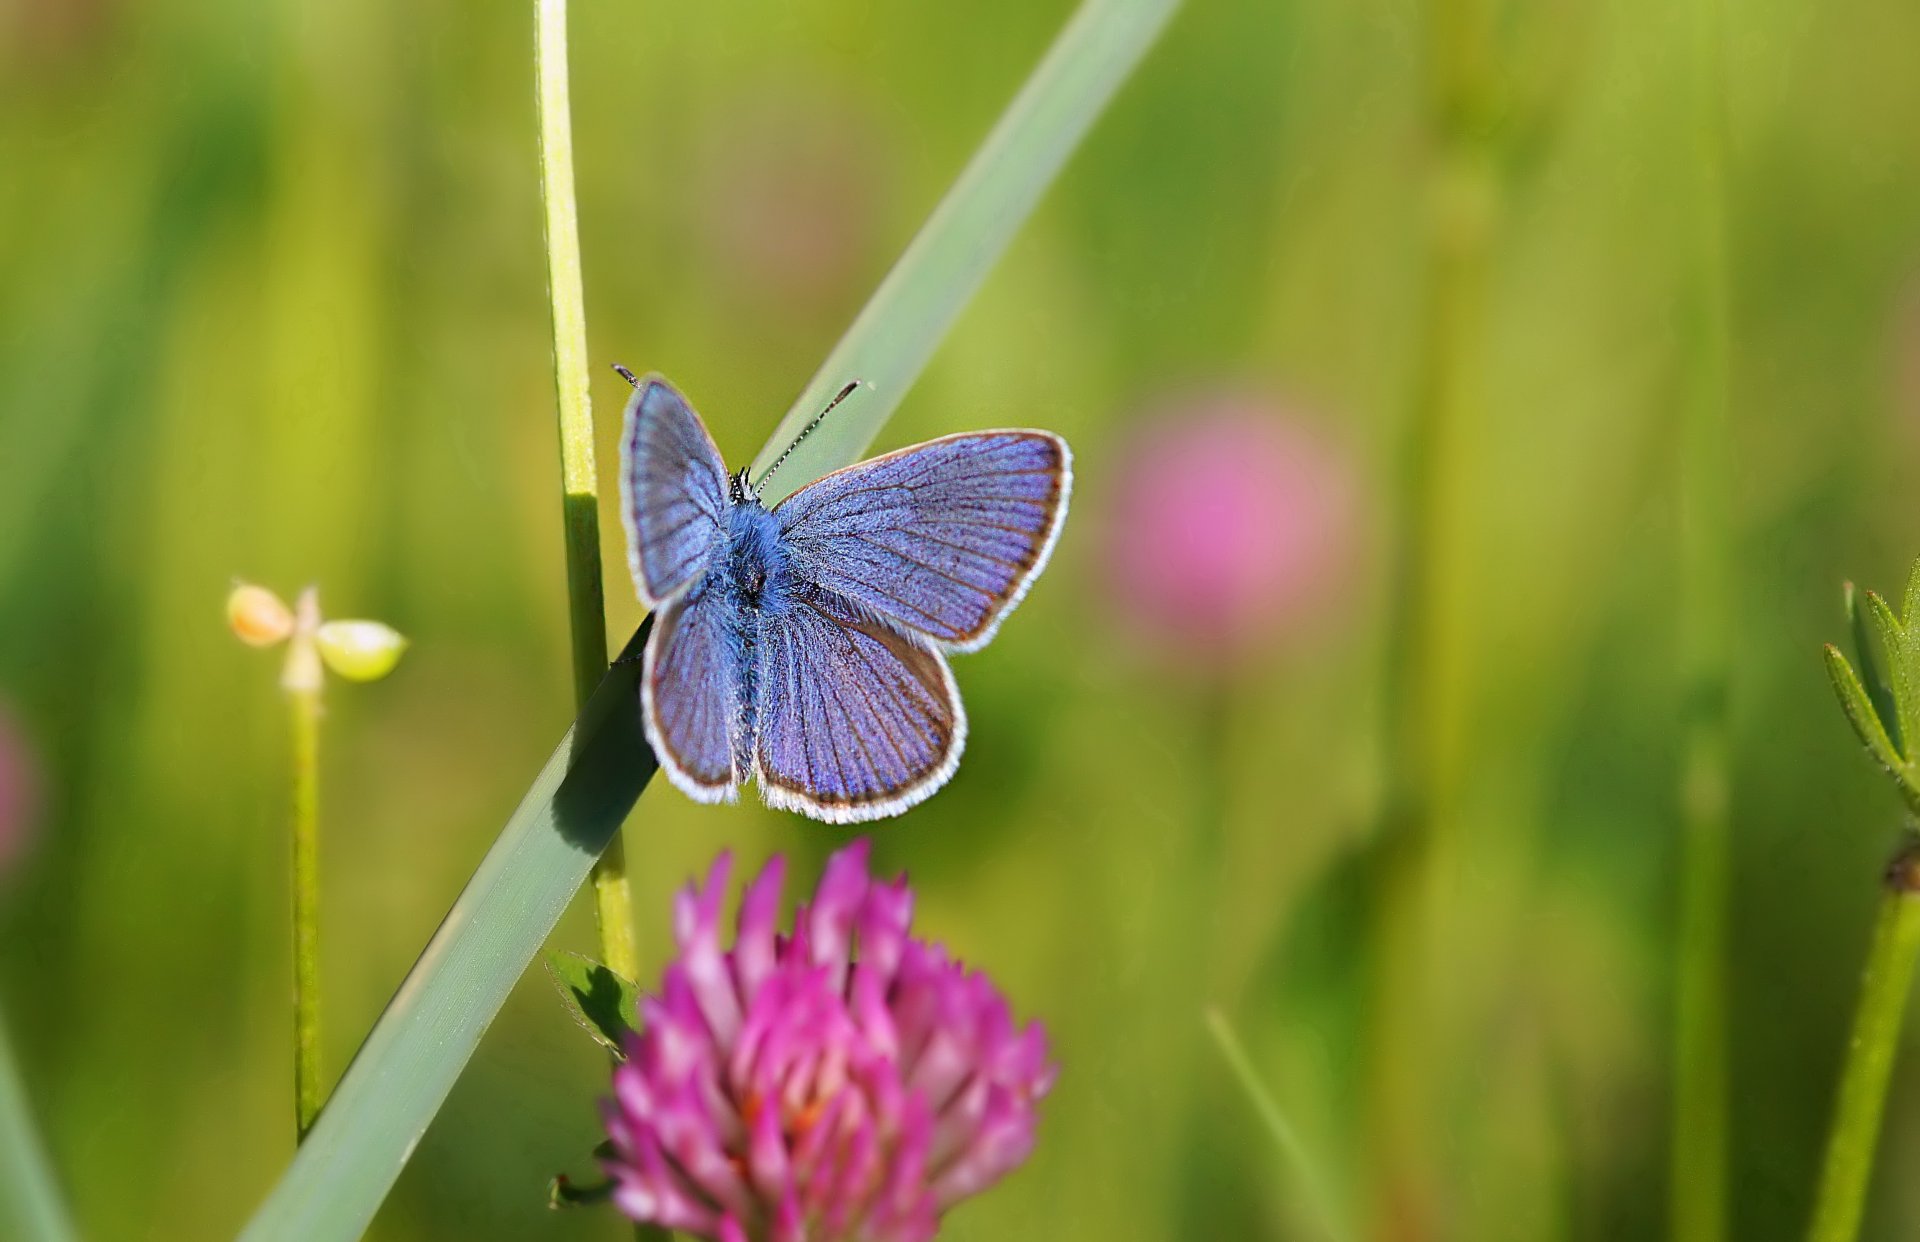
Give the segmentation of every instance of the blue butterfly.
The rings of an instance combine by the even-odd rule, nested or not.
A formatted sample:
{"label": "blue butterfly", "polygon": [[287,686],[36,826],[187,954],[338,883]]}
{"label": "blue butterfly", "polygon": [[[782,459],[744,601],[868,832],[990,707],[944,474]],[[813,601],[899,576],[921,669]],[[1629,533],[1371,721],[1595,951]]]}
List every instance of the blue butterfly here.
{"label": "blue butterfly", "polygon": [[731,801],[750,777],[768,805],[840,824],[893,816],[929,797],[954,773],[965,741],[966,717],[944,653],[982,648],[1041,572],[1064,524],[1071,485],[1071,453],[1062,438],[1044,431],[1000,430],[949,435],[828,474],[767,509],[758,497],[774,467],[755,484],[744,469],[730,478],[710,433],[685,398],[660,377],[639,379],[625,413],[620,476],[631,571],[640,597],[656,615],[644,655],[641,696],[645,736],[673,784],[699,802]]}

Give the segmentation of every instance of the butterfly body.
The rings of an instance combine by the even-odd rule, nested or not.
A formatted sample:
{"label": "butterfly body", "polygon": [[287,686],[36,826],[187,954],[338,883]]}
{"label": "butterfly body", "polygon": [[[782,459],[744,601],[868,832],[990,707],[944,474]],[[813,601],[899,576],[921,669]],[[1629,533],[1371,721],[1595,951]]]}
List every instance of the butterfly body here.
{"label": "butterfly body", "polygon": [[763,607],[778,610],[786,608],[796,584],[788,563],[788,550],[774,514],[762,506],[758,499],[749,495],[745,499],[733,501],[728,510],[724,572],[742,606],[757,610]]}
{"label": "butterfly body", "polygon": [[967,722],[943,651],[971,651],[985,644],[1040,571],[1064,520],[1071,477],[1067,445],[1049,432],[972,432],[920,445],[830,474],[768,509],[742,472],[730,477],[693,408],[662,379],[641,381],[628,408],[622,455],[622,491],[635,585],[656,616],[645,654],[641,696],[647,738],[672,783],[699,801],[731,800],[750,778],[770,805],[839,823],[894,815],[936,791],[958,765]]}

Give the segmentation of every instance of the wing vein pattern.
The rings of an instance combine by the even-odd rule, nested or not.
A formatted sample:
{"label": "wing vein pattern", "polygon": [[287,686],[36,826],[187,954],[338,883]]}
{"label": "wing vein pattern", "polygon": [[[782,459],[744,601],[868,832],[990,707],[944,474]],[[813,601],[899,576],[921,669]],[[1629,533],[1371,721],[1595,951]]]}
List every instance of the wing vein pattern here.
{"label": "wing vein pattern", "polygon": [[756,650],[759,692],[755,706],[754,773],[770,805],[799,810],[835,822],[854,822],[897,813],[932,793],[954,771],[964,740],[964,718],[945,658],[928,641],[907,634],[830,591],[810,588],[778,616],[766,616]]}
{"label": "wing vein pattern", "polygon": [[686,589],[707,570],[720,549],[728,501],[726,467],[711,437],[687,401],[665,381],[651,376],[635,390],[625,418],[620,480],[632,575],[643,602],[654,608]]}
{"label": "wing vein pattern", "polygon": [[1064,519],[1072,479],[1066,443],[1049,432],[991,431],[950,436],[868,461],[829,475],[797,491],[775,508],[796,575],[881,618],[955,650],[972,650],[984,644],[1043,567]]}

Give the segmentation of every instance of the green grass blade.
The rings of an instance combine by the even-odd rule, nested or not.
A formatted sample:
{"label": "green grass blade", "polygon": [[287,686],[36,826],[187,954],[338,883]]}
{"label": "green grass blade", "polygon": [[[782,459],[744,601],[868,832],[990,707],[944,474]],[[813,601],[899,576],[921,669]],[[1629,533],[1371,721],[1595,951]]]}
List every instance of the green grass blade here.
{"label": "green grass blade", "polygon": [[1207,1026],[1238,1085],[1278,1148],[1287,1173],[1305,1199],[1320,1233],[1330,1242],[1347,1242],[1348,1234],[1338,1222],[1317,1167],[1297,1133],[1265,1085],[1251,1059],[1224,1014],[1210,1007],[1205,1014]]}
{"label": "green grass blade", "polygon": [[72,1242],[76,1235],[32,1119],[29,1102],[5,1030],[4,1015],[0,1015],[0,1237],[30,1242]]}
{"label": "green grass blade", "polygon": [[849,330],[802,392],[752,465],[756,479],[848,381],[865,379],[872,388],[855,393],[791,455],[766,487],[763,498],[769,506],[807,481],[859,459],[925,367],[930,356],[1088,128],[1157,37],[1179,0],[1086,0]]}
{"label": "green grass blade", "polygon": [[[304,1145],[241,1236],[259,1242],[296,1237],[308,1242],[355,1239],[364,1231],[489,1024],[654,772],[634,708],[642,627],[535,782],[349,1067]],[[782,481],[799,481],[852,462],[882,425],[1074,146],[1176,7],[1176,0],[1087,0],[1007,113],[763,450],[761,469],[852,371],[876,387],[854,400],[782,470]]]}
{"label": "green grass blade", "polygon": [[1888,731],[1895,752],[1905,754],[1904,743],[1900,730],[1898,707],[1892,683],[1879,666],[1882,658],[1896,663],[1902,659],[1908,645],[1905,630],[1883,598],[1869,590],[1863,605],[1850,581],[1845,588],[1846,610],[1862,682],[1875,714]]}

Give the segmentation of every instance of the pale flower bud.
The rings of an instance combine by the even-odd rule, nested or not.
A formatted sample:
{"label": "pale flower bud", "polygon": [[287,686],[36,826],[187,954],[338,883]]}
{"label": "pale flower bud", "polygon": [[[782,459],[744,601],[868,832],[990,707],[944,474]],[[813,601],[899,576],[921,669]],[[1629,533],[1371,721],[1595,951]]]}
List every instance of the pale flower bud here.
{"label": "pale flower bud", "polygon": [[316,645],[327,667],[348,680],[367,682],[381,679],[394,670],[409,641],[394,629],[382,623],[368,620],[329,621],[318,627]]}
{"label": "pale flower bud", "polygon": [[294,622],[292,611],[278,595],[265,587],[243,582],[236,584],[228,598],[226,608],[228,623],[232,632],[243,642],[252,647],[268,647],[286,640],[293,630]]}

